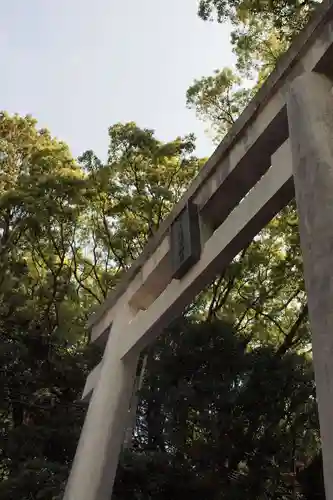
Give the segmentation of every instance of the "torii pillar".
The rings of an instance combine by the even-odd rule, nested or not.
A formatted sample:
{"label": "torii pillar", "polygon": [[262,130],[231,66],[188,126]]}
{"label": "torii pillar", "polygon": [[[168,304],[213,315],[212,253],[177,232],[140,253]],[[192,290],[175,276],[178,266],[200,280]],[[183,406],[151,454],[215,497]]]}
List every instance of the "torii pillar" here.
{"label": "torii pillar", "polygon": [[297,78],[292,84],[287,101],[289,128],[292,150],[294,183],[299,216],[301,246],[303,257],[305,282],[308,298],[309,314],[312,334],[313,356],[322,446],[326,500],[333,500],[333,105],[332,82],[326,76],[310,71]]}

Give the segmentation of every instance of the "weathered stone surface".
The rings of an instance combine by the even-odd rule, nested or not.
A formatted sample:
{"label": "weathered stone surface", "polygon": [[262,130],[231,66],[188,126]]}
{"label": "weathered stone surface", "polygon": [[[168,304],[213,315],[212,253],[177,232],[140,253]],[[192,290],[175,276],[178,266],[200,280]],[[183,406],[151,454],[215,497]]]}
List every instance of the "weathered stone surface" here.
{"label": "weathered stone surface", "polygon": [[325,76],[313,72],[304,74],[295,80],[291,87],[288,102],[288,111],[290,135],[292,147],[294,182],[300,222],[300,232],[310,319],[312,332],[314,364],[322,444],[326,496],[327,500],[333,500],[333,105],[332,82]]}

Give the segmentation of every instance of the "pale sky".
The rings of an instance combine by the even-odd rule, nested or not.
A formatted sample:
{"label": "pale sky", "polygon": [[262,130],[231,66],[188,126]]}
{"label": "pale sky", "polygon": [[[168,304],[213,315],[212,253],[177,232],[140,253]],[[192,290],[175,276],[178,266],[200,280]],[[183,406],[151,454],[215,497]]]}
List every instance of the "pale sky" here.
{"label": "pale sky", "polygon": [[38,119],[40,126],[49,128],[52,134],[68,143],[75,157],[88,148],[105,158],[108,144],[107,127],[117,122],[135,121],[139,126],[155,129],[158,139],[169,140],[193,131],[198,137],[197,155],[209,155],[213,149],[211,141],[204,133],[205,127],[185,105],[185,92],[194,79],[211,74],[214,70],[233,63],[234,58],[229,47],[229,27],[201,21],[196,14],[197,0],[0,0],[0,109],[23,114],[29,113]]}

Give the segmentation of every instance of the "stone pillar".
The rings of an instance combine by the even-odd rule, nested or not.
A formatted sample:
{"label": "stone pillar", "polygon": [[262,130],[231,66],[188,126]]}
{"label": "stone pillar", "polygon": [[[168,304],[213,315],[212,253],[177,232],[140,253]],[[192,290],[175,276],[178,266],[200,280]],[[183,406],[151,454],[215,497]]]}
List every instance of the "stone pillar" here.
{"label": "stone pillar", "polygon": [[303,257],[305,282],[308,296],[309,314],[312,333],[314,366],[322,445],[326,496],[326,500],[333,500],[333,105],[332,82],[325,76],[315,73],[307,73],[295,79],[291,86],[287,100],[287,106],[292,153],[296,200],[298,208],[301,243]]}
{"label": "stone pillar", "polygon": [[126,334],[130,318],[129,312],[125,306],[115,318],[103,357],[100,376],[92,396],[88,410],[65,493],[64,500],[110,500],[120,452],[124,438],[125,427],[128,420],[129,403],[132,393],[139,353],[134,353],[121,360],[119,354],[120,337]]}

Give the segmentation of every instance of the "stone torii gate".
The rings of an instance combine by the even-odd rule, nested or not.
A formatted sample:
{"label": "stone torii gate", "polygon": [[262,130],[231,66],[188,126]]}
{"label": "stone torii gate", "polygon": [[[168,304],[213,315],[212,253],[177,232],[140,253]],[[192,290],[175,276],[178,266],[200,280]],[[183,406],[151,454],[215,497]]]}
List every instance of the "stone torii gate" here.
{"label": "stone torii gate", "polygon": [[301,243],[313,341],[313,353],[322,442],[326,496],[327,500],[333,500],[333,89],[333,0],[324,0],[308,25],[281,59],[274,71],[203,168],[186,193],[132,266],[116,289],[90,319],[92,341],[105,346],[103,361],[89,374],[83,396],[90,402],[65,494],[65,500],[110,500],[120,451],[128,423],[129,407],[140,354],[196,296],[253,238],[296,194],[300,225]]}

